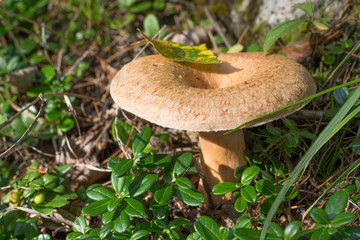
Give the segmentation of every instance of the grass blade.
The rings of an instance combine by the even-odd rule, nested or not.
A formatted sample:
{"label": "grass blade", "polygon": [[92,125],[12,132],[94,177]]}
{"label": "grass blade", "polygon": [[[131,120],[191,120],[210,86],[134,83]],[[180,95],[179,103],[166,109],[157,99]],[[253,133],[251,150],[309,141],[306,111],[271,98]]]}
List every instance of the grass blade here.
{"label": "grass blade", "polygon": [[[334,117],[320,134],[315,141],[304,155],[293,171],[290,175],[289,178],[279,193],[272,206],[265,221],[263,229],[261,233],[261,240],[265,240],[266,234],[269,227],[270,223],[286,193],[296,179],[319,149],[341,128],[337,127],[341,124],[345,124],[350,119],[350,115],[344,119],[345,116],[349,111],[360,96],[360,87],[358,87],[353,94],[345,103],[340,109],[338,113]],[[352,114],[358,110],[357,108]]]}

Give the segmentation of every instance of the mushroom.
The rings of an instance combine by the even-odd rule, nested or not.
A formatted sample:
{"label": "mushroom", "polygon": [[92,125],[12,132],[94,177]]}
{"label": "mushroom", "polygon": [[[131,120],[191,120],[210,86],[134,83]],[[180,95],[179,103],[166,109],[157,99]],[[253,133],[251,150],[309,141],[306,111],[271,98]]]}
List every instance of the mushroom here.
{"label": "mushroom", "polygon": [[[125,65],[117,74],[111,84],[111,94],[115,102],[123,109],[151,122],[164,127],[199,132],[199,138],[201,150],[201,171],[205,181],[204,185],[200,184],[200,190],[204,192],[203,188],[208,187],[205,192],[209,192],[215,184],[229,181],[234,182],[238,181],[234,176],[234,170],[241,165],[248,165],[244,155],[245,143],[242,129],[226,135],[225,132],[251,120],[284,107],[290,104],[314,94],[316,90],[315,83],[306,69],[301,65],[281,55],[266,55],[259,53],[220,54],[217,58],[224,62],[216,64],[203,64],[187,62],[176,62],[159,55],[146,56]],[[255,126],[283,117],[303,107],[306,104],[301,104],[250,125]],[[212,200],[216,205],[221,201],[220,196],[212,196]]]}

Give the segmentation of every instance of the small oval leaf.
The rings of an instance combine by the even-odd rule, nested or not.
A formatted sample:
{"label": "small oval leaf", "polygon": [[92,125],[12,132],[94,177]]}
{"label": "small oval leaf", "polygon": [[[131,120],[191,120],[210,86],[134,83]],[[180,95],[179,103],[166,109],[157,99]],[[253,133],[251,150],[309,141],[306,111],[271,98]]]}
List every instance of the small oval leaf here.
{"label": "small oval leaf", "polygon": [[215,195],[220,195],[235,191],[237,188],[235,183],[231,182],[223,182],[225,183],[220,183],[215,185],[212,190],[212,193]]}

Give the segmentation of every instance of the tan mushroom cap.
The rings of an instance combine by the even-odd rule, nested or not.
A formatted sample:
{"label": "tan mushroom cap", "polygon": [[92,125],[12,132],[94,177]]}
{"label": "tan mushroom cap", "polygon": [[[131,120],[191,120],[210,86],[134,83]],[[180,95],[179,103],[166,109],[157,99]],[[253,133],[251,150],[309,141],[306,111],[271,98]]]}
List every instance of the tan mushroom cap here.
{"label": "tan mushroom cap", "polygon": [[[123,109],[149,121],[164,127],[202,132],[228,130],[268,113],[272,112],[311,95],[315,93],[316,89],[315,83],[306,69],[301,65],[281,55],[265,55],[260,52],[255,53],[220,54],[218,58],[224,63],[216,64],[199,64],[187,62],[176,62],[159,55],[148,56],[136,60],[124,66],[117,74],[111,83],[111,94],[115,102]],[[258,125],[287,115],[303,107],[305,103],[282,112],[274,116],[251,125]]]}

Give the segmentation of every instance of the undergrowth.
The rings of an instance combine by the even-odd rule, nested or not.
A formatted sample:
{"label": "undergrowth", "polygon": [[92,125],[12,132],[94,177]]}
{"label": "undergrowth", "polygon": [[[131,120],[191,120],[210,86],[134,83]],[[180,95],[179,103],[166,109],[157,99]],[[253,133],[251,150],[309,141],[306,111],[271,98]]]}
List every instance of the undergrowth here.
{"label": "undergrowth", "polygon": [[[189,133],[166,131],[134,117],[116,113],[107,89],[118,68],[133,58],[145,43],[135,29],[140,26],[149,37],[160,33],[161,38],[172,32],[198,26],[207,27],[211,21],[193,22],[191,17],[192,3],[160,0],[144,1],[58,1],[40,0],[6,1],[0,2],[0,188],[0,239],[261,239],[266,235],[266,239],[359,239],[360,178],[356,170],[360,164],[359,107],[359,18],[360,4],[350,1],[342,7],[343,13],[337,18],[331,19],[323,9],[315,13],[311,2],[294,6],[305,12],[304,18],[285,21],[274,27],[258,42],[243,46],[240,42],[227,47],[222,35],[215,31],[212,39],[222,52],[261,51],[282,52],[305,65],[316,81],[320,93],[313,97],[304,111],[247,131],[248,144],[246,154],[249,165],[238,167],[233,175],[240,181],[217,184],[211,191],[216,195],[232,194],[231,200],[213,210],[204,207],[205,198],[197,189],[199,178],[195,165],[199,158],[199,150]],[[301,44],[291,45],[300,36],[307,40]],[[225,23],[226,37],[235,42]],[[153,50],[147,49],[142,54],[152,54]],[[165,24],[169,25],[161,32],[159,27]],[[253,37],[250,31],[244,38]]]}

